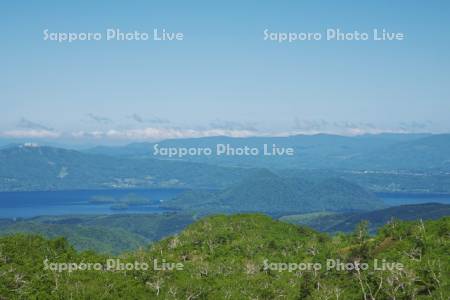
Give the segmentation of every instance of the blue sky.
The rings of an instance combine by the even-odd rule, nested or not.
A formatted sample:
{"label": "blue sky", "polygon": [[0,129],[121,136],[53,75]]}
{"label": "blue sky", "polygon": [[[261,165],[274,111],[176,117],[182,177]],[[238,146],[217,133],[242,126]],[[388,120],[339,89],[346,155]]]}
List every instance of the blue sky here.
{"label": "blue sky", "polygon": [[[12,1],[0,4],[0,24],[2,31],[0,54],[1,69],[0,74],[0,137],[33,137],[114,140],[135,140],[223,134],[238,136],[255,135],[277,135],[325,132],[343,134],[374,133],[383,131],[402,132],[450,132],[450,90],[450,4],[446,1],[381,1],[355,4],[350,1],[241,1],[135,1],[124,3],[105,1],[30,1]],[[104,32],[108,28],[118,28],[123,31],[152,32],[154,28],[184,33],[184,40],[175,42],[135,41],[91,41],[64,43],[43,40],[43,29],[52,32]],[[264,41],[263,30],[268,29],[272,32],[323,32],[328,28],[338,28],[346,32],[371,32],[375,28],[405,33],[405,41],[307,41],[288,43]]]}

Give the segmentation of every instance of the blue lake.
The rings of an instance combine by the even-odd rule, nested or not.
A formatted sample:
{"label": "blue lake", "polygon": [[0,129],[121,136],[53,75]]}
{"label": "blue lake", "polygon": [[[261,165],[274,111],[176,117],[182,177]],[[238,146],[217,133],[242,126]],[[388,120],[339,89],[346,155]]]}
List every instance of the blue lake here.
{"label": "blue lake", "polygon": [[[44,215],[92,214],[154,213],[168,212],[161,208],[160,203],[165,200],[171,199],[184,191],[183,189],[140,189],[126,190],[112,189],[110,190],[87,190],[65,191],[20,192],[0,192],[0,218],[26,218]],[[381,193],[376,195],[390,206],[409,204],[415,204],[432,202],[450,204],[450,195],[433,195],[421,194],[417,195],[405,194],[389,194]],[[150,204],[135,206],[130,206],[125,210],[115,210],[111,209],[112,203],[100,204],[93,204],[88,202],[95,196],[106,196],[115,198],[116,200],[131,194],[136,195],[151,200]]]}
{"label": "blue lake", "polygon": [[377,193],[376,195],[386,204],[390,206],[395,206],[409,204],[434,203],[450,204],[450,194],[420,194],[398,193]]}
{"label": "blue lake", "polygon": [[[158,213],[168,211],[160,208],[160,202],[174,197],[185,190],[179,189],[148,189],[142,190],[138,189],[128,190],[123,190],[114,189],[110,190],[87,190],[65,191],[16,192],[0,192],[0,218],[25,218],[43,215],[91,214],[140,213]],[[129,206],[127,210],[115,210],[111,209],[112,203],[98,204],[93,204],[88,202],[95,196],[105,196],[119,199],[131,194],[151,200],[150,204],[135,206]]]}

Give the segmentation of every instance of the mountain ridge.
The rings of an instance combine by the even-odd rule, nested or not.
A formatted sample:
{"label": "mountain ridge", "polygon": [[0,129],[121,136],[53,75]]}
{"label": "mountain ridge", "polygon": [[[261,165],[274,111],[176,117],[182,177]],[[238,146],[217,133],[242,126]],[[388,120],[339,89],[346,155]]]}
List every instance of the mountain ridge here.
{"label": "mountain ridge", "polygon": [[29,190],[59,190],[82,189],[153,187],[209,187],[223,187],[238,180],[249,171],[245,169],[231,168],[191,162],[167,161],[149,158],[143,159],[120,158],[97,154],[89,154],[78,151],[45,146],[21,146],[0,149],[0,191]]}

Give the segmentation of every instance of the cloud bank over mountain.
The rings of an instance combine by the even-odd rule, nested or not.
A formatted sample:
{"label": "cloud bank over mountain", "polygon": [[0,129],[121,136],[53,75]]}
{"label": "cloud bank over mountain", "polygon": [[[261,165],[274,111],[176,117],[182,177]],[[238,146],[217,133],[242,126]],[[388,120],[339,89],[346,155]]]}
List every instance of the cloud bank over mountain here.
{"label": "cloud bank over mountain", "polygon": [[16,139],[72,139],[80,141],[86,140],[101,143],[105,141],[154,141],[168,139],[209,137],[216,136],[242,137],[275,136],[288,136],[302,134],[333,134],[350,136],[366,134],[395,133],[443,133],[433,129],[435,124],[430,121],[400,121],[396,124],[382,125],[373,122],[351,121],[335,121],[317,118],[317,119],[296,118],[292,121],[274,126],[268,122],[244,122],[233,120],[214,119],[203,124],[187,124],[177,123],[165,118],[152,115],[143,115],[136,113],[116,119],[98,114],[88,113],[82,122],[77,123],[81,128],[54,129],[46,124],[25,118],[21,118],[14,127],[4,130],[0,130],[0,137]]}

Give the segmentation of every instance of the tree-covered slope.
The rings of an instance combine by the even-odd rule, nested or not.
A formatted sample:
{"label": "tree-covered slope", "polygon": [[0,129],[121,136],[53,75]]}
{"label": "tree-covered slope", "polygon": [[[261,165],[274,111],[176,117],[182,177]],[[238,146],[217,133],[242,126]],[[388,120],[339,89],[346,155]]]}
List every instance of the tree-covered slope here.
{"label": "tree-covered slope", "polygon": [[214,192],[208,191],[188,191],[164,203],[164,207],[193,211],[202,214],[222,212],[264,212],[272,214],[286,214],[296,212],[307,212],[327,210],[336,211],[370,210],[384,207],[383,203],[371,193],[356,185],[341,179],[331,178],[318,182],[313,182],[300,178],[287,178],[278,176],[268,170],[258,170],[238,183],[233,185],[226,189]]}
{"label": "tree-covered slope", "polygon": [[[178,235],[166,239],[148,248],[120,257],[122,262],[147,262],[151,267],[147,270],[110,271],[102,270],[73,271],[75,272],[45,270],[44,260],[54,263],[102,263],[108,258],[91,252],[78,253],[62,239],[48,240],[34,236],[17,235],[0,238],[0,297],[9,299],[268,299],[447,299],[450,295],[449,275],[450,218],[424,222],[396,222],[383,227],[375,237],[370,237],[364,224],[359,225],[352,234],[331,237],[303,228],[277,221],[262,215],[210,216],[190,226]],[[181,270],[161,271],[153,268],[154,259],[183,264]],[[339,269],[326,265],[330,259],[353,264],[368,264],[367,269]],[[375,260],[379,263],[397,263],[396,268],[375,269]],[[316,268],[299,268],[301,264],[315,263]]]}
{"label": "tree-covered slope", "polygon": [[408,221],[413,220],[431,220],[440,218],[446,216],[450,216],[450,205],[435,203],[424,203],[426,204],[409,205],[405,205],[367,212],[357,213],[344,218],[342,221],[330,227],[328,231],[335,232],[339,231],[348,232],[352,230],[355,226],[357,224],[362,221],[368,221],[373,233],[378,228],[389,222],[390,220],[395,219]]}
{"label": "tree-covered slope", "polygon": [[303,225],[311,227],[322,232],[327,232],[331,233],[340,232],[351,232],[357,224],[363,221],[367,221],[370,233],[375,233],[378,229],[388,223],[393,219],[398,220],[410,221],[415,220],[432,220],[441,218],[446,216],[450,216],[450,205],[435,203],[425,203],[423,204],[403,205],[365,212],[348,212],[344,213],[326,212],[310,213],[284,216],[279,219],[282,221],[299,225]]}
{"label": "tree-covered slope", "polygon": [[326,179],[314,185],[306,192],[311,202],[315,204],[315,210],[349,211],[354,210],[370,210],[384,207],[384,204],[373,193],[369,192],[358,185],[342,179],[336,178],[332,178],[330,179]]}
{"label": "tree-covered slope", "polygon": [[167,213],[165,214],[138,214],[104,215],[46,216],[27,219],[12,220],[4,219],[0,219],[0,235],[5,235],[17,233],[29,233],[38,234],[49,238],[53,238],[63,236],[78,250],[93,250],[102,253],[116,254],[128,251],[132,251],[180,231],[193,222],[194,222],[192,215],[179,213]]}

